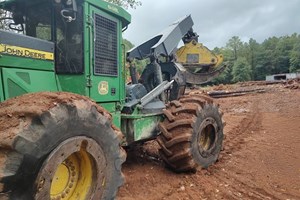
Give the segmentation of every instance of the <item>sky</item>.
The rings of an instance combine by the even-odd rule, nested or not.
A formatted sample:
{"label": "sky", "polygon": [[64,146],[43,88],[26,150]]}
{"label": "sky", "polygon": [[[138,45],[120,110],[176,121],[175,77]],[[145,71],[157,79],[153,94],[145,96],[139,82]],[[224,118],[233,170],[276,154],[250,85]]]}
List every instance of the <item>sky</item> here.
{"label": "sky", "polygon": [[266,39],[273,36],[278,37],[295,33],[300,34],[300,0],[141,0],[142,4],[135,9],[127,9],[132,16],[132,21],[128,28],[124,33],[124,37],[135,45],[137,45],[149,39],[159,33],[179,18],[191,14],[194,22],[193,30],[199,35],[199,42],[211,49],[215,47],[224,47],[230,38],[238,35],[243,42],[248,42],[251,37],[260,43]]}

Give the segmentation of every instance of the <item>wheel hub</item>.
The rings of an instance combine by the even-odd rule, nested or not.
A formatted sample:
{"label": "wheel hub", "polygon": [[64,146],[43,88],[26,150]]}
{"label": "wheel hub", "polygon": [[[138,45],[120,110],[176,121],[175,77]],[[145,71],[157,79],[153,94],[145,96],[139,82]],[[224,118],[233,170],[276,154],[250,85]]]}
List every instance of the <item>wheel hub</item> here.
{"label": "wheel hub", "polygon": [[208,119],[204,120],[200,126],[200,129],[198,137],[198,145],[200,154],[204,157],[207,157],[211,152],[215,146],[215,141],[217,141],[217,125],[216,121],[212,118],[206,118]]}
{"label": "wheel hub", "polygon": [[70,174],[73,172],[70,172],[70,167],[68,166],[66,166],[66,162],[65,162],[60,165],[59,166],[57,170],[54,175],[51,186],[51,195],[56,196],[63,192],[67,193],[66,188],[68,188],[68,186],[70,182]]}
{"label": "wheel hub", "polygon": [[76,154],[72,155],[59,165],[54,175],[52,180],[50,193],[51,199],[51,200],[62,199],[70,199],[72,196],[76,187],[74,187],[81,183],[82,182],[79,177],[80,168],[79,165],[80,164],[76,158]]}
{"label": "wheel hub", "polygon": [[79,200],[88,199],[100,199],[103,191],[102,185],[105,181],[104,174],[106,162],[102,149],[95,141],[89,138],[81,136],[78,136],[67,140],[62,143],[56,148],[52,152],[44,162],[36,180],[37,191],[35,199],[67,200],[77,199]]}

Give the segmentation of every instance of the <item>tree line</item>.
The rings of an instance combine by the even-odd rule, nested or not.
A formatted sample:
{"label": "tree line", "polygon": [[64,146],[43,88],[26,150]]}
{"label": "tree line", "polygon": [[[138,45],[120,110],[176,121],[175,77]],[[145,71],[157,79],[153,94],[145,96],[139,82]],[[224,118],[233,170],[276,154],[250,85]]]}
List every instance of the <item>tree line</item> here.
{"label": "tree line", "polygon": [[227,43],[225,47],[220,48],[216,47],[213,51],[216,53],[220,53],[224,55],[224,60],[228,65],[225,71],[218,77],[211,81],[215,84],[224,83],[233,83],[242,81],[259,80],[265,80],[266,75],[285,73],[300,72],[300,35],[296,33],[295,34],[278,37],[271,37],[265,40],[261,43],[259,43],[255,40],[251,38],[248,42],[242,42],[238,36],[233,36]]}
{"label": "tree line", "polygon": [[[213,52],[217,54],[223,54],[224,62],[228,66],[220,76],[211,81],[212,84],[224,84],[255,80],[264,80],[267,75],[286,73],[300,72],[300,35],[296,33],[293,34],[279,37],[271,37],[263,41],[262,43],[258,43],[256,40],[251,38],[248,42],[242,42],[238,36],[234,36],[228,40],[225,47],[217,47],[213,49]],[[141,72],[146,63],[137,60],[136,65],[138,72]],[[126,51],[135,46],[129,41],[125,39],[123,41]]]}

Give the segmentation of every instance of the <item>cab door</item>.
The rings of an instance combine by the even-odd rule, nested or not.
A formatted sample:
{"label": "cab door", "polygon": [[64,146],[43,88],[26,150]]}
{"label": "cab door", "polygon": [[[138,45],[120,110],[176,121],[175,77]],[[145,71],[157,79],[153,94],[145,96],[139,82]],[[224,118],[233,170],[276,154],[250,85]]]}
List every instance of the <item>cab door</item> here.
{"label": "cab door", "polygon": [[89,13],[90,22],[91,26],[90,35],[90,59],[91,57],[90,70],[91,77],[90,86],[90,97],[96,101],[102,103],[109,102],[113,102],[120,101],[124,92],[122,83],[121,50],[121,24],[119,20],[113,16],[93,6],[90,6]]}

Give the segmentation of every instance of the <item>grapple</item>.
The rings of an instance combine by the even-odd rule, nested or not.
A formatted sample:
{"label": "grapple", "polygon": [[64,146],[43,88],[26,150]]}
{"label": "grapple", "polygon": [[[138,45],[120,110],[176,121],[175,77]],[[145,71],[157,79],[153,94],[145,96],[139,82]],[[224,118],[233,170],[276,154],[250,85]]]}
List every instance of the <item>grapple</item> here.
{"label": "grapple", "polygon": [[[173,23],[163,31],[141,44],[127,52],[127,60],[131,61],[134,59],[142,60],[148,58],[152,60],[158,60],[162,63],[168,63],[172,62],[177,64],[175,66],[182,65],[177,69],[178,73],[182,73],[185,83],[196,84],[201,84],[209,81],[220,74],[226,67],[225,63],[222,66],[223,56],[215,54],[202,44],[198,42],[198,35],[193,31],[192,27],[194,23],[190,15],[188,15]],[[177,47],[181,39],[185,45],[177,49]],[[164,69],[165,73],[168,69]],[[172,71],[175,69],[169,69]],[[165,59],[160,59],[162,57]]]}

